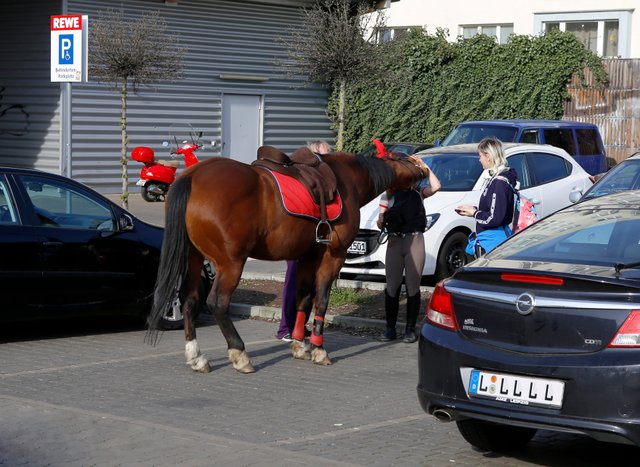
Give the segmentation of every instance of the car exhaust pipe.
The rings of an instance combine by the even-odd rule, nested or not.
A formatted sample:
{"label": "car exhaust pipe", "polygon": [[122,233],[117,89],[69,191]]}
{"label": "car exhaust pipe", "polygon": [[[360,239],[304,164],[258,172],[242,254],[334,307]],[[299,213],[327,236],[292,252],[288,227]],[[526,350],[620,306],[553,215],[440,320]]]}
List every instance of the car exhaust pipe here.
{"label": "car exhaust pipe", "polygon": [[443,422],[450,422],[452,421],[452,417],[450,413],[443,409],[435,409],[432,415],[440,421]]}

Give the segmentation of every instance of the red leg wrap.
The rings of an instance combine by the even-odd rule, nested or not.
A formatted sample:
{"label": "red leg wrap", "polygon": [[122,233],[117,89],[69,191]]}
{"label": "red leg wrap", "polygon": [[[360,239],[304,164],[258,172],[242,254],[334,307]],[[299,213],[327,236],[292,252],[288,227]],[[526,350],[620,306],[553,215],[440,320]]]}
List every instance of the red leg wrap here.
{"label": "red leg wrap", "polygon": [[304,332],[305,320],[306,316],[304,311],[297,311],[295,324],[293,333],[292,334],[292,338],[296,340],[300,341],[304,340]]}
{"label": "red leg wrap", "polygon": [[309,339],[311,344],[317,347],[323,347],[323,337],[324,317],[314,317],[313,331]]}

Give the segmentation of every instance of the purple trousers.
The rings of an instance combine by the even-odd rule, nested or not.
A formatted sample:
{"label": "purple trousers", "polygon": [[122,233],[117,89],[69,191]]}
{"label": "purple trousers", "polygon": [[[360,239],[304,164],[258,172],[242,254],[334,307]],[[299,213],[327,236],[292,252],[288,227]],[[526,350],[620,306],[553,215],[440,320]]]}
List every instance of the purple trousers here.
{"label": "purple trousers", "polygon": [[[282,315],[278,331],[276,337],[279,339],[288,334],[290,335],[294,329],[296,317],[296,299],[297,289],[296,285],[297,267],[297,260],[287,260],[287,268],[284,285],[283,292]],[[311,310],[311,305],[305,312],[306,319],[305,322],[308,321]]]}

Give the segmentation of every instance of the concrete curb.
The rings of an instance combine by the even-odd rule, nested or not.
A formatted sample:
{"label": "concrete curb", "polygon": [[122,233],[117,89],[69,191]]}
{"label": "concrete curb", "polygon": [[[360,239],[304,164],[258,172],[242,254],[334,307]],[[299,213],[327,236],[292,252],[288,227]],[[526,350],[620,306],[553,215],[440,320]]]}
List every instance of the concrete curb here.
{"label": "concrete curb", "polygon": [[[282,309],[274,307],[259,306],[237,303],[231,303],[229,309],[229,314],[237,316],[255,318],[277,321],[281,319]],[[386,329],[386,323],[384,320],[329,314],[325,314],[325,323],[332,326],[352,328]],[[338,279],[336,286],[342,288],[350,288],[376,290],[384,290],[386,284],[373,282]],[[284,274],[257,273],[245,271],[242,276],[243,279],[252,280],[268,280],[284,282]],[[421,292],[433,292],[433,287],[421,286]],[[397,325],[399,329],[404,329],[405,323],[399,321]]]}
{"label": "concrete curb", "polygon": [[[268,306],[247,305],[242,303],[231,303],[229,306],[229,314],[246,318],[258,318],[270,321],[279,321],[282,314],[282,309]],[[362,318],[355,316],[347,316],[327,314],[324,317],[324,322],[332,326],[351,328],[386,329],[386,325],[385,321],[378,319]],[[404,323],[398,323],[398,326],[404,328]]]}
{"label": "concrete curb", "polygon": [[[279,321],[282,315],[280,308],[273,307],[259,306],[235,303],[231,303],[229,307],[229,313],[232,315],[247,318],[256,318],[274,321]],[[386,322],[382,320],[329,314],[325,314],[325,322],[331,326],[351,328],[386,329]],[[397,322],[398,327],[404,329],[405,323]]]}

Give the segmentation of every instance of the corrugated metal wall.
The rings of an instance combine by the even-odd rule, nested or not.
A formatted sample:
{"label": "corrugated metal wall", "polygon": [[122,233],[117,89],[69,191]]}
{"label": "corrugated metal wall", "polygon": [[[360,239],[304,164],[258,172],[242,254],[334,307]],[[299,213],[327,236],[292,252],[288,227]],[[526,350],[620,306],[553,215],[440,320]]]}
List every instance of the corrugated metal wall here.
{"label": "corrugated metal wall", "polygon": [[[260,95],[263,101],[263,142],[290,152],[311,139],[334,140],[326,114],[328,90],[318,85],[303,87],[301,81],[286,77],[275,61],[286,57],[286,52],[274,38],[300,22],[299,6],[305,2],[283,1],[180,0],[176,5],[167,5],[161,0],[128,0],[124,3],[101,0],[1,0],[0,5],[0,40],[3,46],[0,50],[0,87],[4,86],[0,106],[21,105],[24,112],[0,116],[0,164],[27,166],[60,173],[62,160],[61,139],[61,84],[50,82],[50,16],[60,14],[88,14],[90,23],[102,9],[121,8],[127,16],[134,17],[143,12],[158,10],[172,32],[179,34],[181,44],[186,47],[184,79],[175,83],[144,87],[138,95],[129,91],[127,108],[129,150],[138,145],[150,145],[160,156],[168,153],[160,144],[167,138],[171,123],[188,123],[205,132],[206,139],[220,141],[224,93]],[[72,141],[71,176],[105,193],[120,193],[120,94],[107,83],[72,83]],[[261,75],[269,77],[267,82],[220,80],[221,74]],[[136,182],[141,165],[130,161],[128,170],[131,186]],[[207,149],[200,154],[205,157],[221,154],[219,146],[216,150]],[[27,113],[28,127],[18,120]],[[24,128],[16,136],[15,127]]]}
{"label": "corrugated metal wall", "polygon": [[1,0],[0,5],[0,104],[0,164],[36,168],[56,173],[60,173],[60,83],[50,83],[50,16],[60,13],[60,0]]}
{"label": "corrugated metal wall", "polygon": [[604,64],[609,76],[610,83],[604,88],[600,89],[593,86],[593,81],[591,75],[587,73],[587,88],[581,87],[576,76],[570,85],[569,90],[572,99],[565,104],[564,119],[583,121],[597,124],[602,135],[610,165],[617,163],[625,159],[640,149],[640,59],[605,59]]}
{"label": "corrugated metal wall", "polygon": [[[246,1],[202,0],[180,0],[177,5],[167,5],[157,0],[120,1],[117,8],[124,8],[125,14],[132,17],[157,8],[171,31],[179,34],[181,45],[186,47],[184,78],[181,82],[144,88],[137,96],[129,92],[127,111],[129,150],[138,145],[150,146],[159,154],[166,154],[166,149],[161,147],[171,123],[186,122],[205,132],[206,138],[221,141],[222,101],[225,93],[262,95],[264,100],[263,144],[273,145],[289,152],[311,139],[334,139],[326,113],[327,89],[317,85],[300,88],[301,82],[288,79],[275,63],[276,58],[284,58],[286,53],[274,38],[300,21],[299,8]],[[120,94],[110,87],[93,83],[73,85],[73,146],[72,169],[73,178],[80,180],[106,193],[120,191]],[[68,14],[80,13],[89,15],[89,22],[108,2],[96,0],[68,0]],[[265,82],[220,80],[220,74],[264,75],[270,78]],[[141,165],[131,161],[127,169],[131,184],[136,182]],[[215,151],[208,149],[200,154],[206,157],[221,154],[219,145]]]}

